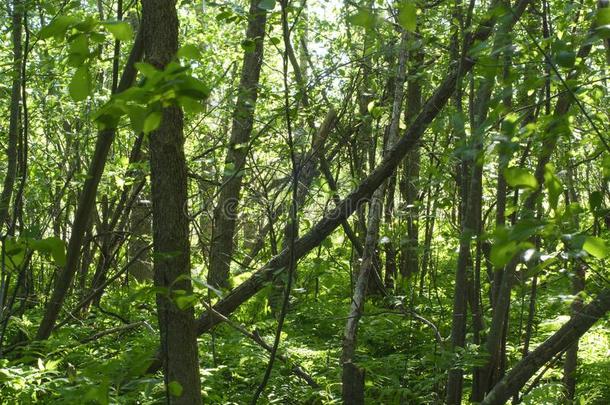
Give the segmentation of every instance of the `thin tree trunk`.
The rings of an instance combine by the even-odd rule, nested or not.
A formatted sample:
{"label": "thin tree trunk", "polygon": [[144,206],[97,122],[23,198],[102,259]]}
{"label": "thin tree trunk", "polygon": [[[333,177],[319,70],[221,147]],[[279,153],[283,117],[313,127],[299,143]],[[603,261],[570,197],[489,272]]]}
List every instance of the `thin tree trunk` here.
{"label": "thin tree trunk", "polygon": [[[346,403],[354,404],[353,397],[360,397],[360,393],[363,389],[363,377],[361,372],[356,372],[354,357],[358,324],[363,312],[366,293],[371,271],[374,266],[379,233],[379,228],[383,212],[383,200],[386,187],[382,184],[374,192],[370,203],[366,238],[359,272],[354,291],[350,310],[344,333],[341,362],[343,366],[343,398]],[[404,91],[407,60],[407,50],[408,34],[404,31],[401,36],[401,41],[399,47],[399,58],[393,96],[391,119],[386,146],[386,153],[398,139],[399,124]],[[357,382],[352,379],[356,377],[361,381]]]}
{"label": "thin tree trunk", "polygon": [[[569,403],[573,402],[575,398],[576,388],[576,375],[578,363],[578,355],[579,343],[578,340],[570,346],[566,352],[563,369],[563,381],[566,398]],[[571,304],[571,317],[575,316],[582,310],[583,302],[581,295],[585,288],[585,283],[586,277],[585,266],[580,259],[576,258],[573,264],[573,273],[571,277],[573,300]],[[570,164],[567,171],[567,193],[570,201],[566,201],[566,205],[580,202],[574,185],[576,181],[573,166]],[[577,215],[573,219],[576,232],[580,229],[580,222]]]}
{"label": "thin tree trunk", "polygon": [[[467,287],[468,280],[474,281],[471,251],[472,241],[477,239],[481,233],[482,189],[483,148],[487,117],[496,74],[495,70],[490,74],[485,75],[475,97],[474,102],[470,107],[473,112],[473,134],[469,141],[471,153],[473,157],[464,159],[463,166],[467,169],[462,172],[468,178],[462,180],[464,189],[462,193],[465,200],[464,209],[462,213],[462,228],[456,273],[451,340],[453,349],[463,348],[465,344],[467,317],[467,304],[468,290],[472,289],[475,296],[474,300],[478,302],[478,286]],[[463,370],[459,368],[450,369],[447,387],[447,404],[460,404],[461,400]],[[515,20],[503,20],[507,21],[499,26],[495,36],[490,63],[494,64],[498,63],[500,51],[504,45],[507,34]]]}
{"label": "thin tree trunk", "polygon": [[[419,267],[419,215],[418,184],[420,172],[420,162],[421,158],[420,147],[415,147],[406,157],[402,166],[402,173],[399,188],[403,202],[402,209],[406,212],[407,230],[406,240],[400,244],[400,275],[406,277],[418,273]],[[418,74],[409,75],[406,93],[405,124],[409,125],[417,117],[422,105],[422,79]],[[424,50],[420,47],[415,53],[412,59],[413,63],[411,69],[414,74],[423,65]]]}
{"label": "thin tree trunk", "polygon": [[17,146],[19,137],[20,125],[19,126],[21,105],[22,62],[22,24],[24,3],[20,0],[14,0],[12,6],[12,31],[13,53],[13,64],[12,62],[13,74],[9,122],[8,142],[7,149],[7,167],[3,185],[2,193],[0,195],[0,231],[7,220],[12,196],[17,173]]}
{"label": "thin tree trunk", "polygon": [[581,311],[574,316],[554,334],[522,360],[513,367],[509,373],[496,384],[481,403],[481,405],[499,405],[504,404],[521,389],[534,374],[545,364],[557,355],[571,346],[583,335],[602,317],[610,310],[610,289],[605,289],[590,303],[583,307]]}
{"label": "thin tree trunk", "polygon": [[258,91],[260,73],[263,61],[263,48],[267,15],[266,11],[259,7],[259,0],[251,0],[246,35],[246,40],[254,42],[254,49],[246,49],[244,56],[236,106],[233,115],[232,130],[224,166],[224,174],[219,197],[214,213],[214,222],[210,252],[208,282],[213,286],[219,288],[228,288],[230,268],[234,247],[234,241],[236,222],[236,209],[239,201],[247,154],[249,149],[248,145],[253,126],[255,109]]}
{"label": "thin tree trunk", "polygon": [[[485,370],[483,389],[487,392],[495,383],[498,376],[497,370],[500,365],[503,335],[510,305],[510,298],[515,276],[515,271],[519,261],[519,253],[505,267],[497,291],[497,297],[489,333],[486,344],[486,349],[489,355]],[[546,127],[546,132],[543,137],[543,143],[536,166],[534,175],[539,184],[543,184],[545,167],[555,150],[558,141],[560,137],[550,132],[556,129],[551,125]],[[573,97],[570,92],[563,92],[558,97],[553,114],[556,119],[560,119],[566,115],[572,105]],[[531,217],[535,208],[536,200],[540,193],[539,189],[529,194],[523,205],[523,218]],[[577,57],[585,61],[592,49],[591,41],[586,41],[578,51]],[[568,82],[577,79],[581,71],[576,69],[571,71],[567,78]]]}
{"label": "thin tree trunk", "polygon": [[[80,195],[66,254],[66,265],[59,271],[53,292],[47,304],[44,315],[36,335],[36,340],[43,340],[49,337],[56,321],[79,264],[84,236],[88,228],[89,221],[95,202],[98,187],[112,143],[116,134],[116,128],[102,130],[98,135],[93,156],[87,175],[83,189]],[[143,51],[143,43],[141,30],[137,36],[117,88],[118,93],[130,88],[136,76],[135,63],[141,59]]]}

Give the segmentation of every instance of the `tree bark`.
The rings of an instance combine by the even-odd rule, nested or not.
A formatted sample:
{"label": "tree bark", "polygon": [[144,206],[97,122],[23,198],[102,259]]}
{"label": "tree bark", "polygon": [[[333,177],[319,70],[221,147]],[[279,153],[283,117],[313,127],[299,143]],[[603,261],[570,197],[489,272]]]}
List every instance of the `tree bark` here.
{"label": "tree bark", "polygon": [[[416,147],[408,153],[402,166],[402,176],[400,181],[399,188],[404,204],[403,210],[407,213],[407,232],[406,241],[400,243],[400,273],[402,277],[407,277],[418,272],[419,266],[419,222],[418,187],[417,183],[419,179],[420,167],[420,148]],[[407,104],[405,111],[405,122],[408,126],[415,119],[422,105],[422,80],[418,74],[409,75],[406,94]],[[419,49],[414,55],[412,68],[414,72],[421,67],[423,61],[424,55],[423,49]]]}
{"label": "tree bark", "polygon": [[[484,136],[486,129],[486,122],[489,109],[489,105],[496,77],[496,70],[489,74],[485,75],[478,90],[471,108],[473,112],[473,130],[469,145],[472,158],[465,158],[463,164],[467,178],[463,179],[464,186],[462,192],[465,199],[463,206],[464,210],[460,216],[462,220],[462,228],[456,273],[451,341],[453,349],[465,347],[467,312],[468,280],[474,280],[471,250],[473,239],[477,239],[481,233],[482,177]],[[461,400],[463,370],[455,368],[450,370],[447,386],[447,404],[459,404]],[[495,36],[490,63],[497,64],[499,60],[500,50],[504,47],[507,34],[517,20],[508,19],[499,26]],[[470,286],[477,300],[478,302],[478,286]],[[511,4],[505,4],[508,8]],[[499,3],[506,2],[499,0]]]}
{"label": "tree bark", "polygon": [[134,277],[137,281],[141,282],[153,279],[153,270],[148,256],[140,257],[135,256],[143,247],[148,245],[146,238],[150,237],[152,230],[150,212],[150,204],[147,200],[139,199],[131,211],[129,218],[130,238],[128,248],[128,253],[130,260],[136,260],[130,271],[130,275]]}
{"label": "tree bark", "polygon": [[233,254],[237,207],[239,201],[247,154],[249,149],[248,145],[253,127],[255,107],[258,94],[259,79],[263,60],[263,48],[267,14],[265,10],[258,7],[260,0],[251,0],[246,36],[246,40],[253,41],[254,50],[246,49],[244,56],[236,106],[233,115],[232,130],[224,166],[224,173],[218,202],[214,211],[214,222],[210,252],[210,260],[208,276],[208,283],[217,288],[229,288],[229,280],[230,266]]}
{"label": "tree bark", "polygon": [[[177,299],[192,294],[190,275],[190,251],[187,182],[187,167],[184,153],[183,114],[179,106],[169,106],[162,109],[162,120],[159,128],[150,134],[151,191],[153,206],[154,283],[162,291],[157,293],[157,306],[160,334],[162,361],[164,370],[167,402],[173,404],[200,404],[201,400],[197,339],[193,307],[181,308],[177,305]],[[178,19],[175,0],[145,0],[142,5],[145,52],[147,62],[159,69],[163,69],[175,56],[178,49]]]}

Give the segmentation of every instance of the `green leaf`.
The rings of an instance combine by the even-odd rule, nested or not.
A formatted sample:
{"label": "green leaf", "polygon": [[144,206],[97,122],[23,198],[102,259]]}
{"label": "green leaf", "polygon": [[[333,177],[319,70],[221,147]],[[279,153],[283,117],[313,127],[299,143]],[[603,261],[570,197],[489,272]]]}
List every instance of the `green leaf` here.
{"label": "green leaf", "polygon": [[100,129],[107,129],[116,128],[118,124],[121,117],[123,116],[124,112],[121,104],[117,102],[114,98],[105,104],[94,114],[93,118],[99,125]]}
{"label": "green leaf", "polygon": [[88,16],[83,20],[79,21],[75,26],[76,29],[80,31],[85,33],[89,33],[97,27],[98,23],[98,21],[94,18],[92,16]]}
{"label": "green leaf", "polygon": [[200,113],[205,111],[204,105],[199,101],[190,97],[180,96],[177,99],[178,104],[183,108],[185,112],[192,113]]}
{"label": "green leaf", "polygon": [[177,55],[180,58],[190,60],[200,60],[202,57],[201,53],[196,45],[192,44],[187,44],[183,46],[178,50]]}
{"label": "green leaf", "polygon": [[559,198],[563,191],[563,187],[561,183],[555,174],[555,170],[552,164],[545,165],[544,177],[545,185],[548,191],[549,199],[549,203],[552,209],[555,210],[557,209]]}
{"label": "green leaf", "polygon": [[604,240],[597,237],[587,236],[583,245],[583,249],[588,253],[596,258],[600,259],[604,259],[608,254],[608,248]]}
{"label": "green leaf", "polygon": [[58,266],[65,266],[66,262],[66,246],[64,241],[57,237],[51,237],[39,240],[35,239],[29,240],[29,246],[34,250],[46,254],[50,254],[53,259],[54,263]]}
{"label": "green leaf", "polygon": [[88,36],[84,34],[80,34],[75,36],[70,40],[69,45],[70,53],[83,56],[89,56],[89,45]]}
{"label": "green leaf", "polygon": [[184,310],[192,307],[196,304],[197,300],[197,296],[195,295],[183,295],[175,298],[174,300],[176,304],[176,305],[180,310]]}
{"label": "green leaf", "polygon": [[75,24],[79,21],[76,17],[72,16],[60,15],[52,21],[46,26],[41,29],[39,33],[39,38],[44,40],[49,38],[54,37],[59,40],[64,37],[69,27]]}
{"label": "green leaf", "polygon": [[79,54],[75,53],[71,53],[68,55],[67,62],[68,66],[74,67],[77,68],[83,65],[87,59],[87,55]]}
{"label": "green leaf", "polygon": [[500,268],[505,266],[518,251],[518,243],[515,241],[505,241],[500,243],[495,243],[492,247],[490,254],[490,260],[495,268]]}
{"label": "green leaf", "polygon": [[51,255],[56,265],[62,267],[66,265],[66,245],[64,241],[57,237],[52,237],[44,239],[49,246]]}
{"label": "green leaf", "polygon": [[383,110],[381,107],[377,106],[375,101],[373,100],[367,105],[367,109],[371,116],[376,119],[380,118],[383,112]]}
{"label": "green leaf", "polygon": [[597,10],[597,12],[595,22],[595,26],[597,27],[610,25],[610,8],[604,7],[606,8],[601,8]]}
{"label": "green leaf", "polygon": [[249,38],[245,38],[241,43],[241,46],[247,54],[255,51],[256,46],[255,41]]}
{"label": "green leaf", "polygon": [[276,4],[276,0],[261,0],[258,5],[258,8],[263,9],[261,10],[271,11],[275,8]]}
{"label": "green leaf", "polygon": [[417,10],[415,5],[409,1],[402,1],[398,7],[398,23],[406,30],[412,32],[416,31],[416,22]]}
{"label": "green leaf", "polygon": [[556,61],[559,66],[566,68],[571,68],[574,66],[576,59],[576,54],[572,51],[566,50],[562,50],[557,53],[556,57]]}
{"label": "green leaf", "polygon": [[159,72],[155,67],[147,63],[143,62],[139,62],[134,64],[137,70],[143,75],[147,78],[150,78],[158,74]]}
{"label": "green leaf", "polygon": [[177,381],[170,381],[168,385],[168,390],[170,394],[171,395],[175,397],[179,397],[181,396],[183,392],[183,388],[181,384]]}
{"label": "green leaf", "polygon": [[147,116],[147,112],[146,108],[136,105],[130,105],[127,109],[127,114],[130,120],[130,124],[135,133],[140,133],[144,131],[144,123]]}
{"label": "green leaf", "polygon": [[221,21],[227,19],[233,15],[232,11],[226,10],[221,12],[216,16],[216,20],[219,21]]}
{"label": "green leaf", "polygon": [[534,176],[530,172],[525,169],[516,167],[510,167],[505,169],[504,174],[506,180],[508,184],[512,187],[521,187],[534,189],[538,188],[538,183]]}
{"label": "green leaf", "polygon": [[181,96],[186,96],[198,100],[203,100],[207,99],[210,93],[210,89],[206,85],[204,82],[191,76],[184,76],[181,81],[177,85],[177,93]]}
{"label": "green leaf", "polygon": [[142,130],[145,134],[147,134],[155,130],[160,126],[162,118],[162,113],[160,112],[151,112],[146,118],[144,121],[143,125]]}
{"label": "green leaf", "polygon": [[130,40],[133,36],[133,32],[131,27],[128,22],[120,21],[107,21],[102,24],[113,36],[117,40],[122,41],[126,41]]}
{"label": "green leaf", "polygon": [[7,257],[5,264],[10,268],[14,270],[18,269],[23,262],[25,258],[26,250],[25,246],[21,240],[11,239],[6,239],[5,244],[5,253]]}
{"label": "green leaf", "polygon": [[354,25],[362,27],[368,29],[373,29],[375,26],[377,21],[377,17],[370,11],[364,8],[360,8],[356,13],[348,17],[348,22]]}
{"label": "green leaf", "polygon": [[89,95],[92,89],[92,87],[88,67],[89,66],[83,65],[76,70],[69,85],[69,92],[74,101],[82,101],[86,99]]}

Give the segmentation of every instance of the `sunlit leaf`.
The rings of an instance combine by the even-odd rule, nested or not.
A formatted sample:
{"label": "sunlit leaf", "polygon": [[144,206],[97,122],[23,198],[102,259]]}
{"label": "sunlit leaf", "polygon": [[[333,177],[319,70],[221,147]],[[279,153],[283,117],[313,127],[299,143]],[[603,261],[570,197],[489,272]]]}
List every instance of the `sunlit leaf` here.
{"label": "sunlit leaf", "polygon": [[504,170],[504,175],[507,182],[511,187],[521,187],[534,189],[538,188],[538,183],[535,177],[527,170],[522,168],[516,167],[510,167]]}
{"label": "sunlit leaf", "polygon": [[183,388],[181,384],[177,381],[170,381],[168,385],[168,390],[171,396],[177,397],[181,396],[183,392]]}
{"label": "sunlit leaf", "polygon": [[548,189],[549,203],[552,209],[556,211],[557,207],[559,198],[563,191],[563,187],[561,183],[555,174],[555,170],[552,164],[546,164],[544,173],[545,187]]}
{"label": "sunlit leaf", "polygon": [[75,24],[80,20],[73,16],[61,15],[57,17],[46,26],[41,29],[39,33],[39,39],[47,39],[51,37],[55,37],[57,39],[61,39],[65,36],[66,32],[70,26]]}
{"label": "sunlit leaf", "polygon": [[370,11],[364,8],[360,8],[356,13],[348,17],[348,21],[352,24],[358,26],[368,29],[373,29],[375,26],[377,21],[377,17]]}
{"label": "sunlit leaf", "polygon": [[601,259],[605,258],[608,254],[608,248],[604,240],[598,237],[588,236],[585,240],[583,244],[583,250],[590,254],[596,258]]}
{"label": "sunlit leaf", "polygon": [[403,0],[398,7],[398,21],[401,26],[406,30],[412,32],[416,31],[416,26],[417,10],[415,4],[407,0]]}
{"label": "sunlit leaf", "polygon": [[258,8],[263,9],[261,10],[271,11],[275,8],[276,4],[276,0],[261,0],[258,5]]}
{"label": "sunlit leaf", "polygon": [[84,65],[76,70],[69,85],[69,92],[71,97],[76,101],[82,101],[86,99],[89,95],[92,89],[92,86],[88,66]]}
{"label": "sunlit leaf", "polygon": [[143,124],[142,131],[147,134],[155,130],[160,126],[162,118],[162,113],[160,112],[151,112],[145,119]]}
{"label": "sunlit leaf", "polygon": [[103,25],[113,36],[117,40],[122,41],[126,41],[130,40],[133,36],[133,32],[131,27],[128,22],[120,21],[108,21],[103,23]]}

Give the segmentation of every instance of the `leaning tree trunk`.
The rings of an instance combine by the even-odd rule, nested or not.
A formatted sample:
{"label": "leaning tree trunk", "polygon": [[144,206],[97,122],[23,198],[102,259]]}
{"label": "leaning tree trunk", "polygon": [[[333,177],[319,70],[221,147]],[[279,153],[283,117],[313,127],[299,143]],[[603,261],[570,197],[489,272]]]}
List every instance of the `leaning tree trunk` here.
{"label": "leaning tree trunk", "polygon": [[536,372],[541,367],[558,354],[569,348],[582,336],[602,317],[610,310],[610,288],[601,292],[592,302],[582,308],[580,312],[576,314],[554,334],[522,360],[513,367],[511,371],[494,386],[481,403],[481,405],[499,405],[504,404],[519,391]]}
{"label": "leaning tree trunk", "polygon": [[[151,191],[153,206],[154,281],[156,287],[164,291],[157,293],[157,304],[160,334],[162,360],[164,369],[168,404],[201,404],[197,339],[194,321],[194,310],[191,305],[187,309],[177,307],[176,301],[178,290],[188,295],[192,293],[190,274],[190,255],[189,226],[187,208],[187,167],[184,153],[183,116],[182,109],[176,105],[163,108],[162,121],[158,129],[150,134]],[[178,49],[178,19],[174,0],[145,0],[142,7],[146,61],[159,69],[163,69],[174,57]],[[182,387],[177,390],[172,387]]]}
{"label": "leaning tree trunk", "polygon": [[[80,262],[82,247],[84,236],[89,227],[89,221],[95,202],[97,191],[111,146],[116,134],[116,127],[99,131],[97,138],[94,153],[78,203],[71,232],[66,254],[66,264],[58,273],[53,292],[49,300],[42,320],[36,335],[36,339],[41,340],[46,339],[50,336],[64,301]],[[139,32],[132,49],[117,88],[118,93],[128,89],[132,84],[136,76],[136,70],[134,64],[140,60],[143,52],[142,34]]]}
{"label": "leaning tree trunk", "polygon": [[208,277],[208,281],[213,287],[224,288],[229,287],[229,275],[234,246],[234,241],[236,222],[236,210],[240,195],[246,159],[249,148],[248,145],[253,126],[255,108],[258,92],[260,72],[263,61],[263,50],[266,22],[266,11],[258,7],[260,0],[250,0],[249,20],[246,35],[246,39],[254,43],[254,50],[246,49],[244,56],[236,106],[234,111],[231,135],[224,167],[225,172],[223,178],[218,202],[214,211],[214,222],[210,252],[210,261]]}

